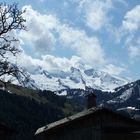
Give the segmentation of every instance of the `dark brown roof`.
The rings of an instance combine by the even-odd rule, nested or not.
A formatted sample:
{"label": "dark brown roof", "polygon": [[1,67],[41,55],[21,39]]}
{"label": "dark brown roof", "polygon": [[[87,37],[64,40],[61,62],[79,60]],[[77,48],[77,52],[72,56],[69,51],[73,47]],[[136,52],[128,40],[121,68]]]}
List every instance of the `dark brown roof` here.
{"label": "dark brown roof", "polygon": [[106,111],[110,113],[114,114],[120,117],[125,119],[126,120],[136,123],[140,123],[139,121],[134,120],[130,118],[125,117],[117,113],[105,108],[101,107],[94,107],[89,109],[88,109],[76,114],[69,117],[67,117],[58,121],[51,123],[38,129],[35,134],[36,135],[40,134],[40,133],[49,131],[62,126],[73,122],[74,121],[76,121],[91,114],[95,113],[99,111]]}

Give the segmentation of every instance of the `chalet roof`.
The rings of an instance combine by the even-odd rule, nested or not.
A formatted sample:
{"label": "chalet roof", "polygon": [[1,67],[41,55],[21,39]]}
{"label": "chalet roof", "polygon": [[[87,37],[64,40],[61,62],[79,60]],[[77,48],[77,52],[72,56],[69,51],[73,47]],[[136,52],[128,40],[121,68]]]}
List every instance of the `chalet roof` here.
{"label": "chalet roof", "polygon": [[67,117],[58,121],[54,122],[40,128],[36,131],[35,135],[37,135],[43,132],[47,132],[52,130],[54,129],[70,123],[74,121],[78,120],[91,114],[95,113],[99,111],[109,111],[107,112],[112,113],[119,116],[128,120],[129,121],[138,123],[136,122],[139,122],[130,118],[125,117],[119,114],[105,108],[101,107],[94,107],[89,109],[88,109],[76,114],[69,117]]}

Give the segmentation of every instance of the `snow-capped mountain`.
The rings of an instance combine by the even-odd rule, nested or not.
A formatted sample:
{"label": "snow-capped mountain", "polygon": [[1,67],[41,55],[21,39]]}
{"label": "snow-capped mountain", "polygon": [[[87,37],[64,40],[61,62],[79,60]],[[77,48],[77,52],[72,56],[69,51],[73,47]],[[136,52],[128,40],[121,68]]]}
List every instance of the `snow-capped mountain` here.
{"label": "snow-capped mountain", "polygon": [[96,94],[97,100],[97,105],[102,106],[102,105],[117,111],[122,112],[128,114],[133,117],[140,118],[140,80],[130,83],[126,80],[125,79],[110,75],[109,74],[102,71],[98,71],[94,69],[81,69],[73,67],[66,71],[64,70],[51,71],[51,72],[46,70],[41,67],[36,68],[29,72],[32,82],[30,83],[33,83],[26,86],[31,87],[37,87],[38,89],[55,91],[56,94],[65,96],[68,99],[72,100],[80,105],[84,108],[85,104],[85,96],[87,92]]}
{"label": "snow-capped mountain", "polygon": [[132,82],[127,84],[116,88],[112,91],[104,91],[96,89],[90,88],[85,89],[87,90],[79,89],[71,89],[63,90],[59,91],[60,95],[64,95],[69,99],[70,99],[79,104],[84,108],[85,107],[86,99],[84,95],[91,93],[93,93],[97,96],[96,97],[97,106],[103,106],[110,109],[115,110],[127,116],[130,116],[137,119],[140,119],[140,80],[136,80],[138,81]]}
{"label": "snow-capped mountain", "polygon": [[117,88],[111,93],[109,98],[107,102],[106,100],[106,105],[108,106],[112,106],[112,107],[120,112],[125,112],[130,115],[136,118],[140,118],[140,80],[136,80],[138,81],[133,82]]}
{"label": "snow-capped mountain", "polygon": [[129,82],[128,81],[124,79],[114,76],[112,76],[107,73],[95,70],[96,69],[80,69],[72,67],[69,70],[69,71],[58,70],[58,71],[49,72],[40,67],[39,67],[36,69],[31,73],[30,72],[31,78],[31,79],[35,81],[35,83],[36,87],[40,89],[45,90],[57,91],[65,89],[86,89],[88,86],[88,88],[99,89],[105,91],[111,91],[115,88],[125,84]]}

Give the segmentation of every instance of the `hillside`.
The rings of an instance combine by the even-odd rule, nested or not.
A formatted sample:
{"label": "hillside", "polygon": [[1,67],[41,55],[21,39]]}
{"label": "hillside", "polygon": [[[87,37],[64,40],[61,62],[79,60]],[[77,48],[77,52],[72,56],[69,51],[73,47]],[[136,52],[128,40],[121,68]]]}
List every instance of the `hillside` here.
{"label": "hillside", "polygon": [[31,140],[35,139],[34,136],[34,132],[40,127],[65,117],[77,113],[85,108],[86,100],[85,95],[91,93],[96,94],[97,98],[97,106],[104,106],[111,109],[118,111],[124,115],[129,116],[136,119],[140,119],[140,106],[139,102],[140,96],[140,80],[133,82],[116,88],[112,91],[104,91],[96,89],[86,87],[86,90],[82,89],[63,89],[54,93],[54,92],[50,91],[32,90],[34,89],[25,88],[15,85],[8,85],[7,92],[0,89],[0,120],[16,131],[15,132],[12,140],[26,140]]}
{"label": "hillside", "polygon": [[80,104],[80,105],[85,103],[85,95],[90,93],[94,93],[95,94],[97,99],[96,99],[98,107],[99,106],[103,106],[107,108],[109,108],[116,111],[121,113],[124,115],[128,116],[132,118],[140,119],[140,80],[136,80],[138,81],[132,82],[127,84],[116,88],[112,91],[104,91],[91,88],[86,88],[86,90],[78,89],[71,89],[63,90],[59,91],[60,94],[65,93],[66,97]]}
{"label": "hillside", "polygon": [[74,114],[76,111],[81,110],[75,104],[69,101],[64,97],[55,95],[53,92],[49,91],[35,91],[30,89],[19,87],[13,85],[9,87],[10,91],[11,92],[7,92],[0,90],[0,121],[6,124],[15,131],[14,135],[12,139],[13,140],[31,140],[35,139],[34,137],[34,133],[36,129],[44,125],[45,124],[55,121],[68,115]]}

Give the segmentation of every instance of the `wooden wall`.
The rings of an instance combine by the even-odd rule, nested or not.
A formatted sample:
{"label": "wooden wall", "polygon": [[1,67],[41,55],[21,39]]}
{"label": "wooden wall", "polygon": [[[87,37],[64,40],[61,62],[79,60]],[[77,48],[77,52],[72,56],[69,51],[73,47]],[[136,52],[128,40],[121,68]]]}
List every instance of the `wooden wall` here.
{"label": "wooden wall", "polygon": [[63,125],[63,127],[57,128],[49,132],[44,133],[44,140],[140,140],[138,135],[130,133],[119,131],[118,130],[120,129],[114,129],[114,131],[110,132],[111,131],[106,131],[108,127],[109,128],[130,128],[134,127],[134,129],[137,125],[122,118],[113,114],[109,114],[108,112],[98,112],[98,113],[90,115],[68,124],[69,125]]}
{"label": "wooden wall", "polygon": [[4,125],[0,125],[0,140],[10,140],[12,136],[13,132],[13,131]]}
{"label": "wooden wall", "polygon": [[86,140],[90,139],[89,140],[93,139],[100,140],[101,138],[100,139],[101,134],[100,127],[100,119],[95,116],[94,115],[94,120],[93,118],[88,116],[89,117],[87,117],[83,119],[78,120],[80,121],[76,121],[71,124],[67,125],[62,128],[59,129],[59,128],[54,131],[50,132],[50,133],[45,135],[45,139],[48,140]]}

